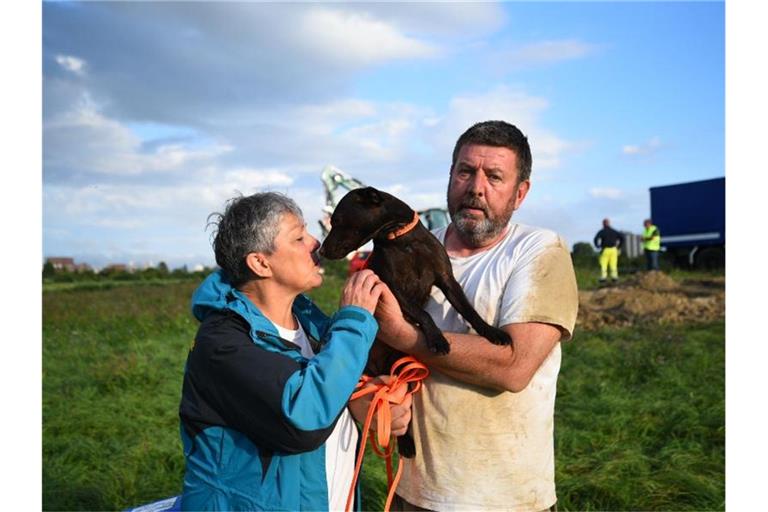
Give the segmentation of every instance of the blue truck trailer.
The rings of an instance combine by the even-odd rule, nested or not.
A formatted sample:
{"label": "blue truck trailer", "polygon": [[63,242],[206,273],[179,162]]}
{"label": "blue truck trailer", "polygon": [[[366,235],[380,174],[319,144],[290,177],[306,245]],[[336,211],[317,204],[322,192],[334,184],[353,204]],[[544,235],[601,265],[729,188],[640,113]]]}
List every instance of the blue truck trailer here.
{"label": "blue truck trailer", "polygon": [[725,263],[725,177],[650,188],[651,216],[653,223],[660,229],[662,249],[679,264],[700,269],[722,268]]}

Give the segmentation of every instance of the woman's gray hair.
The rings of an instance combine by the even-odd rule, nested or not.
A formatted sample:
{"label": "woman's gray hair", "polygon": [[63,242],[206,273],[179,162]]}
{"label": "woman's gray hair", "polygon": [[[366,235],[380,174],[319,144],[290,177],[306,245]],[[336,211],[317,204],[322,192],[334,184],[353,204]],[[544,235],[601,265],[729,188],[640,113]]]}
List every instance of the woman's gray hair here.
{"label": "woman's gray hair", "polygon": [[288,213],[295,215],[298,219],[303,219],[302,211],[294,201],[285,195],[274,192],[264,192],[246,196],[240,196],[229,200],[224,213],[214,213],[209,216],[210,223],[216,226],[213,247],[217,264],[219,265],[232,286],[239,287],[256,277],[246,264],[247,255],[254,252],[270,254],[275,251],[275,242],[282,216]]}

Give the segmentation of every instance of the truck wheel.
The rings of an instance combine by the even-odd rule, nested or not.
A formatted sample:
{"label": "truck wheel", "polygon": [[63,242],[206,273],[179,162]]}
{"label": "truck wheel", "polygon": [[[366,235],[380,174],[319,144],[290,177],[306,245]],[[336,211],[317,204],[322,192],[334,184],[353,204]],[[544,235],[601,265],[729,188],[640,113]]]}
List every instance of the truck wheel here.
{"label": "truck wheel", "polygon": [[695,257],[695,268],[702,270],[715,270],[724,268],[725,264],[725,252],[723,248],[719,247],[710,247],[701,250]]}

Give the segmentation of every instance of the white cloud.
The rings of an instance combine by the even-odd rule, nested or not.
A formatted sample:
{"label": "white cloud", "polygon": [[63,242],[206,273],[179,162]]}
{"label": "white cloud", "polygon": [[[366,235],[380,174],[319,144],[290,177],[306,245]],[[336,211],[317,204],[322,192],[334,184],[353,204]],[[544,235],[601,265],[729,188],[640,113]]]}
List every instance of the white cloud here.
{"label": "white cloud", "polygon": [[366,153],[367,159],[380,160],[392,160],[401,155],[404,149],[403,145],[407,139],[407,135],[412,129],[413,125],[406,112],[395,113],[395,117],[383,116],[369,122],[343,131],[341,135],[344,139],[353,143]]}
{"label": "white cloud", "polygon": [[438,52],[437,48],[430,44],[407,36],[398,31],[396,27],[374,18],[365,12],[355,12],[322,8],[313,8],[304,12],[299,21],[299,33],[303,35],[308,50],[355,64],[365,64],[393,59],[422,58],[435,56]]}
{"label": "white cloud", "polygon": [[227,200],[240,193],[247,195],[263,189],[282,190],[291,185],[293,180],[286,172],[273,169],[246,169],[228,170],[217,168],[208,168],[204,175],[193,176],[186,182],[163,186],[144,184],[106,184],[81,187],[69,185],[46,185],[43,189],[43,199],[45,223],[47,228],[95,226],[121,230],[130,230],[140,227],[151,227],[173,226],[191,228],[203,226],[207,215],[214,211],[221,211]]}
{"label": "white cloud", "polygon": [[[177,126],[190,126],[205,132],[211,125],[227,124],[244,112],[259,108],[339,100],[351,87],[357,71],[395,60],[429,59],[443,54],[442,43],[449,47],[451,40],[435,42],[435,34],[445,35],[445,27],[455,28],[447,33],[463,34],[466,27],[476,34],[480,28],[472,22],[490,19],[498,7],[477,6],[462,9],[438,5],[413,6],[403,5],[233,2],[87,2],[79,9],[70,9],[54,1],[43,4],[46,41],[43,63],[47,112],[57,111],[68,98],[65,88],[82,84],[105,103],[106,113],[115,118]],[[72,53],[87,66],[87,82],[75,81],[72,72],[62,72],[62,65],[55,61],[56,54],[65,57]],[[62,81],[59,94],[49,94],[54,80]],[[435,19],[446,24],[438,30],[427,28]],[[61,61],[74,70],[77,61]],[[113,37],[116,32],[126,36],[118,41]]]}
{"label": "white cloud", "polygon": [[86,65],[85,61],[76,57],[72,56],[61,55],[57,55],[55,59],[58,64],[64,69],[77,75],[83,75],[85,70]]}
{"label": "white cloud", "polygon": [[113,185],[82,187],[63,185],[46,185],[43,189],[43,223],[45,227],[45,254],[60,254],[97,265],[132,259],[140,262],[163,260],[176,266],[186,263],[213,265],[214,259],[210,244],[211,228],[208,224],[210,213],[223,212],[227,201],[239,193],[246,195],[263,190],[273,190],[286,193],[302,207],[309,229],[317,235],[322,199],[320,188],[294,188],[287,174],[278,170],[264,171],[242,169],[230,172],[211,168],[207,179],[202,175],[192,176],[188,181],[170,186],[155,187],[148,185]]}
{"label": "white cloud", "polygon": [[406,182],[396,182],[379,188],[394,195],[404,201],[411,207],[416,210],[431,208],[445,208],[446,199],[447,175],[438,179],[422,176],[416,177]]}
{"label": "white cloud", "polygon": [[582,58],[591,54],[597,49],[598,46],[573,39],[559,40],[540,41],[520,46],[521,47],[505,51],[504,55],[509,63],[522,65],[551,63]]}
{"label": "white cloud", "polygon": [[65,113],[44,122],[44,161],[46,169],[55,173],[55,169],[72,169],[79,173],[90,173],[100,175],[119,175],[126,176],[179,170],[188,165],[212,160],[231,151],[233,147],[220,143],[211,143],[194,147],[180,143],[160,145],[149,152],[141,148],[142,140],[128,127],[117,121],[106,117],[86,102]]}
{"label": "white cloud", "polygon": [[317,103],[306,105],[301,105],[289,112],[279,115],[285,125],[293,125],[300,119],[299,126],[310,133],[318,135],[332,135],[342,126],[358,122],[362,119],[372,118],[376,116],[377,110],[373,102],[352,98],[347,98],[323,103]]}
{"label": "white cloud", "polygon": [[463,43],[478,37],[485,37],[502,27],[507,22],[507,15],[503,6],[498,3],[482,2],[368,2],[356,4],[348,3],[344,6],[348,8],[361,8],[366,12],[395,25],[405,32],[449,37]]}
{"label": "white cloud", "polygon": [[84,222],[83,225],[107,228],[121,230],[129,230],[145,227],[146,224],[135,219],[130,219],[122,218],[118,219],[112,218],[98,218],[87,222]]}
{"label": "white cloud", "polygon": [[[260,120],[258,126],[226,131],[226,136],[235,147],[239,158],[277,161],[283,166],[287,166],[307,172],[318,172],[323,165],[330,163],[338,166],[356,175],[363,169],[371,169],[371,164],[378,165],[390,163],[399,158],[406,158],[415,140],[423,139],[423,118],[433,115],[428,109],[410,104],[366,101],[351,98],[343,101],[318,102],[308,105],[251,111],[247,117]],[[259,136],[252,135],[258,129]]]}
{"label": "white cloud", "polygon": [[661,139],[657,136],[653,136],[648,142],[637,145],[624,145],[622,148],[622,154],[630,156],[646,156],[651,155],[659,151],[663,146]]}
{"label": "white cloud", "polygon": [[396,196],[400,196],[404,194],[408,189],[404,184],[400,183],[396,183],[388,186],[383,190],[389,193]]}
{"label": "white cloud", "polygon": [[622,151],[624,154],[631,155],[641,154],[641,149],[639,146],[631,145],[626,145],[622,147]]}
{"label": "white cloud", "polygon": [[517,90],[504,86],[499,86],[489,91],[481,94],[456,97],[451,101],[450,109],[452,114],[457,121],[461,119],[466,127],[478,120],[505,118],[514,119],[522,125],[533,123],[540,113],[549,106],[549,102],[544,98],[529,95],[521,90]]}
{"label": "white cloud", "polygon": [[293,184],[294,179],[288,172],[274,169],[238,168],[238,169],[226,171],[222,173],[214,173],[222,175],[222,181],[226,183],[238,184],[245,189],[257,189],[262,187],[279,186],[289,186]]}
{"label": "white cloud", "polygon": [[620,199],[623,197],[623,193],[620,189],[608,187],[594,187],[589,190],[589,195],[594,198],[603,199]]}
{"label": "white cloud", "polygon": [[545,98],[531,95],[523,91],[503,86],[499,86],[487,92],[473,95],[458,96],[451,100],[448,114],[435,126],[433,139],[435,147],[439,147],[449,155],[458,136],[476,122],[488,120],[504,120],[516,126],[528,137],[533,156],[533,179],[536,179],[536,171],[554,169],[559,167],[564,153],[574,147],[573,143],[562,138],[543,126],[540,115],[549,107],[549,103]]}

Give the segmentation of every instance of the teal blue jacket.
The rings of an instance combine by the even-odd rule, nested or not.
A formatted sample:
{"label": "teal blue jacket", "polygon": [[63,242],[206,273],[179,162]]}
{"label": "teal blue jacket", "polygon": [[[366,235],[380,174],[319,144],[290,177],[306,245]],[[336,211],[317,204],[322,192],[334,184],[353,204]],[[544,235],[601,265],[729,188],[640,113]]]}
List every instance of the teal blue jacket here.
{"label": "teal blue jacket", "polygon": [[210,275],[193,294],[192,313],[201,323],[186,364],[180,409],[181,435],[186,463],[181,509],[190,510],[328,510],[328,494],[325,469],[325,444],[361,375],[378,328],[376,321],[368,311],[355,306],[345,306],[329,318],[302,294],[296,298],[292,309],[315,349],[316,357],[305,359],[294,344],[280,338],[274,326],[245,295],[230,286],[219,271]]}

